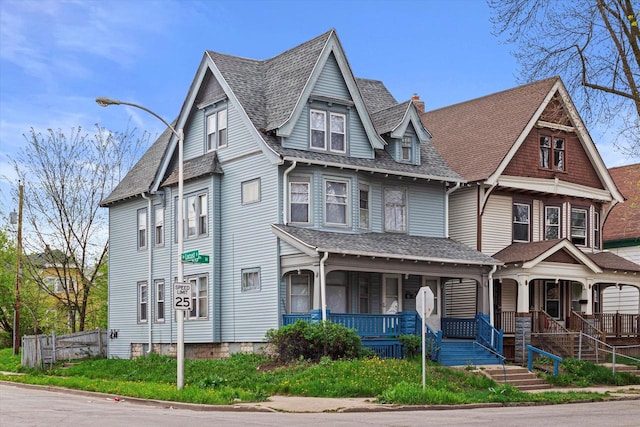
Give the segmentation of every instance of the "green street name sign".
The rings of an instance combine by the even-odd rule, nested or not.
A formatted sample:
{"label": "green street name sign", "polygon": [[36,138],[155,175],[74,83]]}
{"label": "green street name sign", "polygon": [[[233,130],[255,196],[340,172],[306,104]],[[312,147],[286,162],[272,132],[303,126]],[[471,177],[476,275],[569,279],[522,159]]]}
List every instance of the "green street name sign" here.
{"label": "green street name sign", "polygon": [[210,261],[210,256],[208,255],[200,255],[198,250],[194,250],[192,251],[184,252],[182,255],[182,261],[184,262],[195,263],[203,263],[208,264]]}

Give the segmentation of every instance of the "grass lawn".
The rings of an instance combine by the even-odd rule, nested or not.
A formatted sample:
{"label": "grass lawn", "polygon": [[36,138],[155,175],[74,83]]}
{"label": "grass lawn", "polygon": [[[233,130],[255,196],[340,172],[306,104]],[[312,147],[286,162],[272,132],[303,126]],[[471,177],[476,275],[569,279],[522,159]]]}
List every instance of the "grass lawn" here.
{"label": "grass lawn", "polygon": [[13,356],[11,349],[2,349],[0,353],[0,370],[21,373],[25,375],[7,375],[0,378],[9,381],[34,384],[51,385],[118,395],[173,401],[210,404],[227,404],[263,401],[272,395],[290,395],[320,397],[371,397],[382,403],[405,404],[460,404],[490,402],[543,402],[560,403],[578,400],[603,400],[606,395],[584,392],[560,393],[556,392],[528,393],[522,392],[509,385],[501,385],[477,372],[450,369],[434,364],[428,364],[426,390],[422,389],[421,360],[401,360],[370,358],[346,361],[333,361],[325,359],[315,364],[303,361],[286,365],[274,364],[270,359],[260,355],[237,354],[228,359],[204,360],[185,360],[184,375],[185,386],[179,392],[176,388],[176,359],[154,355],[133,360],[113,359],[90,359],[65,367],[61,364],[46,372],[20,368],[19,356]]}

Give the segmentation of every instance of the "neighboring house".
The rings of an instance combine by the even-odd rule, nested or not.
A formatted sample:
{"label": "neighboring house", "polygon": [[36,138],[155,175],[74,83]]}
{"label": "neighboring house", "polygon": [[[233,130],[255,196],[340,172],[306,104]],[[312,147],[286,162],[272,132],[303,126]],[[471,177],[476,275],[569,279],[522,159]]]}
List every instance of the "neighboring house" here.
{"label": "neighboring house", "polygon": [[[602,252],[602,224],[612,208],[624,200],[604,164],[565,87],[559,77],[544,80],[422,114],[421,119],[433,136],[432,143],[450,166],[469,183],[449,193],[449,229],[452,238],[503,262],[488,284],[493,301],[490,318],[505,332],[505,355],[518,361],[526,360],[525,345],[531,342],[531,333],[589,329],[592,324],[603,328],[605,321],[600,312],[598,297],[604,288],[617,284],[640,287],[640,265],[608,252]],[[637,317],[633,334],[638,337]],[[564,348],[570,354],[574,348]]]}
{"label": "neighboring house", "polygon": [[177,139],[167,129],[101,205],[109,208],[109,299],[110,357],[129,358],[148,352],[174,353],[177,334],[171,287],[177,276],[176,209],[184,209],[184,252],[195,250],[210,257],[210,263],[184,265],[185,279],[192,283],[194,304],[185,321],[186,357],[214,357],[238,351],[255,351],[264,345],[265,332],[301,318],[326,318],[356,327],[365,338],[397,335],[400,330],[415,331],[408,323],[415,322],[415,295],[423,285],[432,288],[437,305],[428,323],[438,335],[443,316],[473,318],[478,313],[489,313],[488,277],[501,262],[447,237],[448,191],[465,182],[433,148],[429,131],[420,121],[420,100],[397,102],[380,81],[355,78],[335,31],[330,31],[268,60],[255,60],[206,51],[174,125],[185,133],[184,207],[177,207]]}
{"label": "neighboring house", "polygon": [[[64,253],[58,249],[29,255],[26,265],[31,280],[41,290],[22,290],[34,295],[35,300],[39,301],[35,309],[38,313],[38,328],[46,332],[67,333],[75,331],[74,325],[77,320],[78,312],[75,308],[78,293],[82,282],[80,272]],[[34,313],[29,313],[30,317]]]}
{"label": "neighboring house", "polygon": [[[640,265],[640,163],[608,169],[612,178],[626,199],[624,203],[616,205],[606,219],[603,229],[603,246],[605,250],[616,254]],[[609,313],[638,314],[640,309],[639,288],[627,286],[616,286],[605,289],[602,295],[602,312]]]}

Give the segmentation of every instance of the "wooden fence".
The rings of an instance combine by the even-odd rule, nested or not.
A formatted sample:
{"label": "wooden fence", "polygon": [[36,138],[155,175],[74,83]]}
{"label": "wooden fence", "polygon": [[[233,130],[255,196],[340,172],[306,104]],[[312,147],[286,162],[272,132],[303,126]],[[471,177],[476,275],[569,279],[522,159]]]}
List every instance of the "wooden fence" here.
{"label": "wooden fence", "polygon": [[107,334],[106,330],[97,329],[93,331],[84,331],[66,335],[58,336],[54,334],[48,335],[34,335],[22,337],[22,348],[21,365],[29,367],[49,367],[58,360],[70,360],[83,359],[91,357],[106,357],[107,353]]}

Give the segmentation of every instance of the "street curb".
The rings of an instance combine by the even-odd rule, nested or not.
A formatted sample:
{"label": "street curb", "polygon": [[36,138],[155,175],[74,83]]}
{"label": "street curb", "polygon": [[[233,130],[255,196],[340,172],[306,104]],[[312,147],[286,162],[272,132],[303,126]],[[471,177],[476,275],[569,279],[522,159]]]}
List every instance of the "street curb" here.
{"label": "street curb", "polygon": [[[391,405],[372,403],[370,407],[363,406],[345,407],[339,407],[334,409],[314,410],[305,410],[301,408],[294,411],[281,408],[269,407],[269,401],[259,402],[248,402],[226,405],[219,405],[201,404],[167,401],[115,395],[107,393],[79,390],[56,386],[30,384],[0,380],[0,384],[9,385],[22,388],[37,389],[60,393],[64,393],[114,401],[116,403],[129,403],[146,406],[169,409],[183,409],[207,412],[251,412],[274,413],[353,413],[386,412],[429,411],[489,408],[544,406],[583,403],[591,403],[607,401],[625,401],[640,400],[640,395],[604,396],[602,400],[590,399],[578,400],[570,402],[555,403],[551,402],[496,402],[444,405]],[[608,392],[595,392],[603,395]]]}

